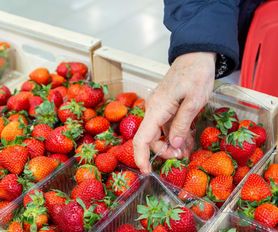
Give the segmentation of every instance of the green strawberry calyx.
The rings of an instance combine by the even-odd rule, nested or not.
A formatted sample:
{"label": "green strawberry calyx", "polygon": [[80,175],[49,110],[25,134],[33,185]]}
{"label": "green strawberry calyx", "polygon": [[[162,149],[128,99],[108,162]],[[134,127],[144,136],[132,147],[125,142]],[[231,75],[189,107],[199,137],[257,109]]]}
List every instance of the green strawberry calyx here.
{"label": "green strawberry calyx", "polygon": [[36,117],[35,122],[37,124],[46,124],[50,126],[50,127],[54,127],[54,126],[58,121],[54,103],[47,100],[46,100],[37,107],[36,106],[35,112],[36,110],[35,119]]}
{"label": "green strawberry calyx", "polygon": [[178,160],[175,158],[171,159],[168,159],[163,165],[161,171],[161,173],[166,175],[166,176],[171,172],[173,168],[179,168],[177,169],[182,170],[183,167],[185,167],[183,163],[181,162],[183,161]]}
{"label": "green strawberry calyx", "polygon": [[76,158],[80,157],[80,159],[79,164],[83,163],[83,161],[87,164],[92,164],[94,160],[94,155],[97,154],[97,150],[95,149],[95,145],[91,144],[83,144],[80,152],[75,154],[74,158],[75,156]]}
{"label": "green strawberry calyx", "polygon": [[129,112],[129,114],[134,115],[140,117],[142,117],[143,118],[145,113],[140,107],[136,106],[132,108]]}
{"label": "green strawberry calyx", "polygon": [[47,213],[47,209],[45,207],[39,206],[33,204],[29,204],[31,205],[28,205],[23,213],[23,221],[31,225],[30,230],[31,232],[36,231],[37,231],[37,226],[36,222],[38,217],[41,215],[46,215]]}
{"label": "green strawberry calyx", "polygon": [[65,123],[66,127],[66,129],[63,133],[65,136],[74,141],[80,137],[83,133],[84,131],[83,126],[82,126],[80,121],[74,120],[70,118],[69,117]]}
{"label": "green strawberry calyx", "polygon": [[230,108],[229,110],[225,112],[217,113],[213,115],[214,119],[215,120],[217,125],[216,126],[221,132],[223,135],[227,135],[228,134],[228,130],[232,128],[232,124],[233,122],[237,122],[237,119],[233,116],[235,116],[235,112],[234,110]]}
{"label": "green strawberry calyx", "polygon": [[85,107],[83,106],[83,102],[76,102],[73,98],[69,103],[65,105],[60,108],[62,110],[69,110],[74,114],[76,115],[78,119],[82,119],[81,118],[83,114],[84,109],[85,111]]}
{"label": "green strawberry calyx", "polygon": [[118,145],[122,143],[122,139],[114,135],[114,131],[110,128],[108,130],[97,135],[95,137],[96,140],[100,140],[105,141],[105,144],[106,146],[111,145],[113,146]]}
{"label": "green strawberry calyx", "polygon": [[242,127],[236,131],[229,134],[226,138],[226,143],[230,144],[236,147],[236,146],[240,146],[238,147],[243,148],[243,143],[246,142],[250,144],[254,144],[255,143],[254,138],[256,134],[252,132],[246,128],[244,127]]}
{"label": "green strawberry calyx", "polygon": [[36,85],[35,87],[32,91],[34,95],[39,96],[44,100],[47,100],[48,94],[49,96],[49,92],[51,89],[51,84],[47,85],[40,85],[42,86]]}
{"label": "green strawberry calyx", "polygon": [[112,179],[114,179],[110,181],[112,181],[112,189],[115,191],[122,191],[123,189],[127,189],[129,188],[126,177],[126,174],[121,171],[122,172],[117,173],[113,172],[112,175]]}

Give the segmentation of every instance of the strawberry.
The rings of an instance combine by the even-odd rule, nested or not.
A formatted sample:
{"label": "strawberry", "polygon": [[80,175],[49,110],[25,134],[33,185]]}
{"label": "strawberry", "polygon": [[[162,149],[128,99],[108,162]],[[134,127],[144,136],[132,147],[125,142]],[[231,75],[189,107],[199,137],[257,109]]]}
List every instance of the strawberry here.
{"label": "strawberry", "polygon": [[238,185],[241,181],[248,173],[250,170],[251,169],[247,166],[242,166],[238,167],[238,168],[235,173],[233,181],[235,185]]}
{"label": "strawberry", "polygon": [[101,182],[95,179],[87,179],[89,180],[85,180],[78,185],[77,186],[75,191],[75,195],[73,199],[75,199],[80,198],[85,204],[87,206],[91,205],[92,200],[102,200],[105,196],[105,194],[103,186]]}
{"label": "strawberry", "polygon": [[241,199],[247,201],[251,201],[251,202],[255,201],[259,202],[266,199],[271,197],[272,195],[271,191],[269,186],[260,175],[256,174],[251,174],[246,181],[243,186],[241,190]]}
{"label": "strawberry", "polygon": [[264,155],[264,153],[262,149],[257,147],[254,152],[249,159],[247,165],[251,168],[260,161],[260,160]]}
{"label": "strawberry", "polygon": [[122,151],[116,152],[117,156],[116,158],[122,163],[128,166],[129,167],[133,168],[137,168],[137,166],[135,162],[134,155],[133,144],[132,140],[129,140],[126,142],[118,148]]}
{"label": "strawberry", "polygon": [[1,106],[6,104],[8,100],[11,96],[11,92],[10,92],[9,88],[4,85],[0,85],[0,104]]}
{"label": "strawberry", "polygon": [[70,79],[74,74],[78,73],[82,76],[85,77],[88,71],[88,69],[86,65],[82,63],[78,62],[61,62],[57,67],[56,71],[58,74],[59,75],[65,78]]}
{"label": "strawberry", "polygon": [[30,116],[35,116],[36,114],[36,107],[38,107],[42,102],[43,104],[43,99],[39,96],[31,96],[29,99],[29,103],[30,105],[29,110],[28,112]]}
{"label": "strawberry", "polygon": [[117,166],[118,162],[117,158],[114,156],[108,153],[103,153],[98,155],[97,155],[95,159],[95,163],[99,171],[106,173],[110,173],[114,171]]}
{"label": "strawberry", "polygon": [[[0,218],[0,226],[4,226],[8,224],[13,218],[13,212],[7,212],[4,217]],[[0,201],[0,213],[3,209],[4,212],[4,208],[5,210],[7,206],[8,208],[11,202],[7,201]]]}
{"label": "strawberry", "polygon": [[37,107],[36,106],[34,117],[35,115],[35,123],[38,124],[46,124],[52,127],[58,122],[57,114],[55,105],[53,104],[55,103],[46,100]]}
{"label": "strawberry", "polygon": [[222,175],[215,177],[210,181],[210,182],[208,190],[208,197],[213,201],[218,202],[222,202],[226,200],[229,197],[233,190],[233,180],[232,176],[227,176]]}
{"label": "strawberry", "polygon": [[44,156],[45,149],[44,144],[44,143],[34,138],[28,138],[23,141],[23,144],[25,144],[28,150],[29,154],[29,156],[31,159],[38,156]]}
{"label": "strawberry", "polygon": [[118,101],[112,101],[106,105],[104,112],[104,116],[111,122],[117,122],[124,118],[126,115],[128,111],[127,107],[125,105]]}
{"label": "strawberry", "polygon": [[185,166],[180,160],[174,159],[168,159],[163,165],[161,170],[160,173],[161,178],[166,181],[180,188],[181,188],[184,186],[186,175],[187,170]]}
{"label": "strawberry", "polygon": [[99,134],[95,136],[95,139],[94,144],[97,151],[98,149],[98,152],[105,152],[113,146],[118,145],[122,143],[122,140],[118,137],[115,136],[115,134],[112,129],[108,129],[108,130]]}
{"label": "strawberry", "polygon": [[87,130],[90,134],[95,135],[103,132],[108,130],[110,126],[110,125],[109,121],[105,118],[101,116],[98,116],[91,119],[87,122],[86,122],[85,126],[86,132]]}
{"label": "strawberry", "polygon": [[51,89],[51,91],[50,89],[47,97],[47,100],[54,103],[57,108],[58,108],[62,105],[63,101],[63,97],[60,92],[55,89]]}
{"label": "strawberry", "polygon": [[68,93],[67,93],[69,100],[74,99],[78,102],[82,102],[84,103],[84,107],[88,108],[92,108],[96,107],[99,103],[101,103],[104,97],[104,93],[102,87],[99,85],[91,82],[89,83],[77,83],[71,84],[69,88],[68,89]]}
{"label": "strawberry", "polygon": [[79,146],[78,146],[75,152],[74,158],[75,157],[79,164],[90,164],[94,163],[94,157],[97,153],[97,150],[96,150],[94,145],[92,144],[83,144]]}
{"label": "strawberry", "polygon": [[27,115],[26,111],[19,111],[21,112],[11,114],[8,118],[8,119],[11,123],[13,121],[17,121],[19,122],[23,125],[24,123],[24,125],[28,125]]}
{"label": "strawberry", "polygon": [[231,158],[226,152],[221,151],[213,154],[202,163],[201,167],[209,174],[214,176],[225,175],[229,176],[233,174],[235,170],[234,163],[233,165],[233,161]]}
{"label": "strawberry", "polygon": [[264,225],[268,227],[275,228],[278,223],[278,207],[269,203],[265,203],[260,205],[256,208],[256,209],[254,213],[254,219]]}
{"label": "strawberry", "polygon": [[65,204],[55,204],[53,205],[52,205],[50,210],[48,210],[48,213],[50,217],[52,222],[56,225],[58,225],[60,222],[60,214],[65,206]]}
{"label": "strawberry", "polygon": [[47,85],[50,81],[50,76],[49,71],[45,68],[38,68],[34,70],[29,74],[30,79],[38,84],[43,85]]}
{"label": "strawberry", "polygon": [[256,145],[254,141],[254,133],[243,127],[237,131],[233,132],[221,141],[220,148],[225,151],[229,153],[232,157],[232,158],[236,160],[239,166],[243,166],[247,165],[247,162],[256,149]]}
{"label": "strawberry", "polygon": [[143,116],[144,114],[142,110],[138,111],[139,108],[135,110],[139,113],[136,113],[130,114],[126,117],[120,122],[120,133],[123,137],[125,141],[126,140],[133,139],[143,119]]}
{"label": "strawberry", "polygon": [[43,206],[45,205],[45,201],[43,193],[40,189],[34,188],[36,189],[33,189],[26,194],[23,199],[23,204],[25,208],[30,204],[35,205],[39,207],[39,206]]}
{"label": "strawberry", "polygon": [[143,110],[144,112],[145,110],[145,100],[142,98],[138,98],[134,103],[132,107],[137,107]]}
{"label": "strawberry", "polygon": [[116,231],[117,232],[137,232],[136,228],[132,225],[130,224],[124,224],[120,226],[119,226]]}
{"label": "strawberry", "polygon": [[250,128],[250,131],[254,133],[255,135],[255,139],[254,137],[257,146],[260,147],[265,143],[267,138],[267,134],[265,128],[264,128],[261,126],[254,126]]}
{"label": "strawberry", "polygon": [[32,95],[32,93],[28,92],[19,92],[19,93],[10,97],[7,103],[7,106],[9,110],[13,110],[18,111],[24,110],[28,111],[29,109],[29,97],[33,96]]}
{"label": "strawberry", "polygon": [[71,70],[70,66],[68,62],[63,62],[59,64],[56,69],[57,74],[67,79],[71,78],[72,74],[71,75]]}
{"label": "strawberry", "polygon": [[168,232],[167,228],[166,227],[162,225],[160,225],[156,226],[153,230],[153,232]]}
{"label": "strawberry", "polygon": [[21,86],[21,91],[25,91],[30,92],[34,90],[35,88],[39,88],[37,83],[33,81],[29,80],[25,81]]}
{"label": "strawberry", "polygon": [[91,119],[97,116],[97,115],[96,111],[90,108],[85,108],[85,110],[84,110],[82,119],[85,123],[89,121]]}
{"label": "strawberry", "polygon": [[64,123],[68,118],[70,118],[74,120],[81,119],[82,115],[83,115],[83,111],[85,110],[82,103],[78,103],[74,101],[76,100],[72,100],[69,102],[65,102],[67,103],[62,104],[58,110],[58,116],[60,120],[60,121]]}
{"label": "strawberry", "polygon": [[213,151],[218,149],[220,140],[219,137],[221,133],[219,130],[213,127],[206,127],[201,134],[200,138],[200,142],[203,149],[210,150],[212,150]]}
{"label": "strawberry", "polygon": [[7,174],[0,182],[0,198],[1,200],[12,201],[14,200],[22,194],[23,188],[21,184],[19,182],[17,175],[13,174]]}
{"label": "strawberry", "polygon": [[[197,169],[190,169],[187,173],[183,189],[186,191],[199,197],[203,197],[205,196],[208,183],[209,179],[207,175],[202,171]],[[182,195],[181,193],[180,196]]]}
{"label": "strawberry", "polygon": [[178,207],[171,209],[167,216],[168,216],[165,223],[165,226],[169,232],[185,232],[183,231],[192,232],[198,231],[197,230],[196,224],[193,213],[188,209],[185,207],[178,206]]}
{"label": "strawberry", "polygon": [[265,180],[269,183],[272,181],[276,184],[278,184],[278,164],[277,164],[273,163],[275,164],[270,164],[266,171],[265,170],[264,176]]}
{"label": "strawberry", "polygon": [[189,158],[191,162],[192,161],[197,160],[201,158],[202,159],[203,157],[207,158],[211,156],[213,153],[211,151],[207,150],[200,149],[196,151],[191,154]]}
{"label": "strawberry", "polygon": [[67,96],[67,91],[68,91],[66,87],[64,86],[60,86],[53,89],[54,90],[60,93],[63,99],[65,99]]}
{"label": "strawberry", "polygon": [[8,142],[14,141],[17,137],[23,136],[24,132],[23,128],[26,126],[24,124],[17,121],[11,121],[4,127],[1,133],[1,138],[2,142],[4,140]]}
{"label": "strawberry", "polygon": [[88,144],[94,144],[95,139],[94,141],[94,139],[89,133],[85,132],[83,136],[84,137],[82,137],[77,141],[77,145],[79,146],[83,144],[83,143]]}
{"label": "strawberry", "polygon": [[31,228],[37,228],[37,230],[41,229],[43,226],[44,225],[48,223],[48,220],[47,211],[45,207],[40,207],[30,204],[32,205],[28,205],[22,215],[22,218],[24,226],[24,231],[32,231]]}
{"label": "strawberry", "polygon": [[69,83],[76,82],[77,82],[85,80],[85,77],[83,76],[79,73],[74,73],[76,74],[73,74],[69,81],[71,82]]}
{"label": "strawberry", "polygon": [[78,167],[75,174],[75,179],[78,185],[85,181],[91,179],[101,180],[101,174],[96,166],[88,164],[86,164]]}
{"label": "strawberry", "polygon": [[108,212],[108,208],[106,204],[104,202],[100,202],[96,201],[96,203],[95,201],[93,205],[95,206],[94,213],[95,211],[95,213],[103,216],[104,215]]}
{"label": "strawberry", "polygon": [[19,221],[15,220],[16,221],[12,221],[9,225],[7,231],[8,232],[24,232],[22,225],[23,224]]}
{"label": "strawberry", "polygon": [[55,73],[51,74],[50,73],[51,83],[51,88],[53,89],[57,87],[62,86],[66,81],[64,77],[57,74],[53,74]]}
{"label": "strawberry", "polygon": [[138,188],[139,187],[136,182],[138,178],[138,175],[135,173],[131,171],[127,170],[119,172],[113,172],[109,177],[106,183],[106,187],[114,192],[116,196],[119,196],[128,191],[133,185],[132,190],[132,191],[136,191]]}
{"label": "strawberry", "polygon": [[247,119],[245,120],[243,120],[239,122],[239,128],[244,127],[248,129],[249,129],[254,126],[256,126],[256,123],[251,120]]}
{"label": "strawberry", "polygon": [[116,96],[116,100],[117,100],[123,104],[127,107],[131,108],[136,100],[137,100],[138,97],[136,93],[134,92],[123,92],[125,93],[120,93]]}
{"label": "strawberry", "polygon": [[232,108],[224,107],[223,107],[216,110],[215,111],[213,116],[216,123],[216,127],[220,130],[222,134],[226,135],[237,130],[239,126],[238,118],[237,115],[233,109]]}
{"label": "strawberry", "polygon": [[39,125],[35,125],[32,132],[31,136],[38,139],[42,139],[45,140],[52,131],[53,130],[49,125],[45,124],[37,124]]}
{"label": "strawberry", "polygon": [[44,179],[58,167],[59,163],[57,160],[44,156],[38,156],[33,158],[32,158],[25,167],[24,172],[25,176],[30,180],[37,182],[38,182]]}
{"label": "strawberry", "polygon": [[196,201],[190,209],[198,216],[202,219],[207,221],[208,220],[214,215],[215,211],[215,210],[211,203],[204,201]]}
{"label": "strawberry", "polygon": [[50,158],[55,159],[60,163],[66,163],[69,159],[67,155],[63,154],[54,153],[56,154],[51,154],[47,156]]}
{"label": "strawberry", "polygon": [[0,158],[0,165],[9,170],[11,173],[19,175],[23,171],[26,161],[27,163],[28,157],[28,150],[26,147],[18,145],[13,145],[5,148],[1,151]]}
{"label": "strawberry", "polygon": [[68,197],[65,193],[60,191],[61,190],[52,190],[45,193],[44,192],[45,206],[47,208],[48,212],[52,210],[54,205],[65,204]]}

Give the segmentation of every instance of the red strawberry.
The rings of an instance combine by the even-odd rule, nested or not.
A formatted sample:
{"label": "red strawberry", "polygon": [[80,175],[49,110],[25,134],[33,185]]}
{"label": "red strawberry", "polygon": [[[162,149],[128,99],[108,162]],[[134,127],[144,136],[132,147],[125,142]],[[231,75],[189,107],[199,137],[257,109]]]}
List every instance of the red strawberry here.
{"label": "red strawberry", "polygon": [[67,88],[64,86],[60,86],[55,88],[52,90],[58,91],[61,95],[63,98],[64,99],[66,99],[67,95]]}
{"label": "red strawberry", "polygon": [[69,159],[67,155],[63,154],[62,154],[54,153],[56,154],[51,154],[47,156],[50,158],[55,159],[59,161],[59,163],[66,163]]}
{"label": "red strawberry", "polygon": [[161,170],[160,173],[161,178],[170,183],[180,188],[181,188],[184,186],[186,175],[187,170],[185,166],[180,160],[174,159],[168,159],[163,165]]}
{"label": "red strawberry", "polygon": [[134,155],[133,144],[132,140],[129,140],[122,145],[121,145],[119,149],[121,150],[121,152],[117,152],[117,157],[118,161],[119,161],[124,164],[128,166],[129,167],[133,168],[137,168],[137,166],[135,162]]}
{"label": "red strawberry", "polygon": [[208,193],[208,197],[213,201],[219,202],[224,201],[229,197],[233,190],[233,180],[232,176],[225,176],[221,175],[223,176],[218,176],[213,178],[210,183]]}
{"label": "red strawberry", "polygon": [[60,214],[65,206],[65,204],[56,204],[52,206],[50,211],[48,211],[50,217],[54,223],[55,225],[59,225],[60,221]]}
{"label": "red strawberry", "polygon": [[101,180],[102,175],[101,174],[97,167],[93,165],[87,164],[86,164],[78,167],[75,174],[75,179],[78,185],[85,181],[91,179]]}
{"label": "red strawberry", "polygon": [[190,168],[196,169],[202,166],[202,165],[213,153],[211,151],[199,149],[199,150],[196,151],[190,155],[190,159],[191,161],[188,165],[188,169],[192,169]]}
{"label": "red strawberry", "polygon": [[17,94],[12,96],[8,99],[7,106],[9,110],[19,111],[24,110],[28,111],[29,109],[29,97],[33,96],[32,95],[32,93],[28,92],[20,92]]}
{"label": "red strawberry", "polygon": [[254,141],[254,134],[246,128],[242,127],[237,131],[233,132],[223,139],[220,145],[221,150],[223,150],[229,153],[237,162],[239,166],[243,166],[247,165],[247,162],[255,150],[256,149],[256,145]]}
{"label": "red strawberry", "polygon": [[237,115],[233,109],[227,107],[223,107],[218,109],[217,109],[213,115],[216,123],[216,127],[220,130],[222,134],[226,135],[232,132],[237,130],[239,126],[238,118]]}
{"label": "red strawberry", "polygon": [[137,107],[143,110],[144,112],[145,110],[145,100],[143,98],[139,98],[134,102],[133,107]]}
{"label": "red strawberry", "polygon": [[108,153],[104,153],[97,155],[95,159],[95,163],[99,171],[106,173],[110,173],[114,171],[117,166],[118,162],[116,157]]}
{"label": "red strawberry", "polygon": [[23,224],[19,221],[17,220],[13,220],[15,221],[12,221],[9,225],[7,229],[7,232],[24,232],[22,225]]}
{"label": "red strawberry", "polygon": [[264,155],[264,153],[262,149],[257,147],[254,152],[251,156],[248,161],[248,166],[251,168],[252,167],[260,161],[260,160]]}
{"label": "red strawberry", "polygon": [[77,141],[77,145],[79,146],[84,143],[87,144],[93,144],[95,140],[94,139],[90,134],[85,132],[83,136],[84,137],[82,137]]}
{"label": "red strawberry", "polygon": [[63,98],[60,92],[55,89],[51,89],[49,92],[47,99],[51,102],[53,102],[58,109],[62,104],[63,102]]}
{"label": "red strawberry", "polygon": [[96,150],[94,145],[92,144],[83,144],[79,146],[78,146],[75,152],[75,156],[78,163],[81,164],[90,164],[94,163],[94,159],[96,154],[97,154],[97,150]]}
{"label": "red strawberry", "polygon": [[198,216],[202,219],[207,221],[208,220],[214,215],[215,211],[215,210],[212,204],[208,202],[204,201],[196,201],[190,209]]}
{"label": "red strawberry", "polygon": [[255,135],[255,141],[257,146],[260,147],[265,143],[267,138],[267,134],[265,128],[264,128],[261,126],[254,126],[250,128],[250,131],[254,133]]}
{"label": "red strawberry", "polygon": [[72,75],[71,70],[71,68],[68,62],[63,62],[59,64],[56,69],[57,74],[67,79],[70,79]]}
{"label": "red strawberry", "polygon": [[137,231],[133,225],[129,224],[124,224],[120,226],[119,226],[116,231],[117,232],[137,232]]}
{"label": "red strawberry", "polygon": [[[13,212],[7,212],[4,217],[0,218],[0,226],[4,226],[3,227],[7,225],[13,218]],[[7,201],[0,201],[0,213],[3,209],[4,212],[4,209],[9,207],[11,202]]]}
{"label": "red strawberry", "polygon": [[264,225],[272,228],[276,227],[278,223],[278,207],[269,203],[264,203],[257,207],[254,214],[254,219]]}
{"label": "red strawberry", "polygon": [[112,129],[110,129],[106,131],[99,134],[95,136],[95,140],[94,143],[96,150],[101,153],[101,152],[105,152],[113,146],[118,145],[122,143],[122,139],[116,136]]}
{"label": "red strawberry", "polygon": [[58,110],[58,116],[61,122],[66,122],[67,119],[70,118],[74,120],[81,119],[82,115],[83,115],[83,111],[85,110],[82,103],[78,103],[74,101],[76,100],[72,100],[69,102],[65,102],[67,103],[62,104]]}
{"label": "red strawberry", "polygon": [[13,174],[7,174],[0,182],[0,199],[8,201],[12,201],[14,200],[22,194],[23,188],[21,184],[19,182],[17,175]]}
{"label": "red strawberry", "polygon": [[49,135],[52,131],[53,130],[49,125],[43,124],[37,124],[39,125],[35,125],[32,132],[32,137],[45,140]]}
{"label": "red strawberry", "polygon": [[239,128],[244,127],[248,129],[249,129],[254,126],[256,126],[256,123],[251,120],[242,120],[241,122],[240,120],[239,127]]}
{"label": "red strawberry", "polygon": [[8,100],[11,96],[11,92],[10,92],[9,88],[4,85],[0,85],[0,104],[1,106],[6,104]]}
{"label": "red strawberry", "polygon": [[200,141],[202,148],[207,150],[211,150],[213,151],[219,147],[219,143],[220,141],[219,137],[221,133],[219,130],[213,127],[208,127],[204,129],[200,137]]}
{"label": "red strawberry", "polygon": [[137,174],[131,171],[127,170],[124,171],[112,173],[109,177],[106,183],[107,188],[112,190],[115,194],[115,195],[119,196],[126,192],[133,186],[132,188],[132,192],[137,190],[139,186],[136,183],[138,176]]}
{"label": "red strawberry", "polygon": [[34,70],[29,74],[30,79],[35,82],[41,85],[47,85],[50,81],[50,76],[49,71],[45,68],[38,68]]}
{"label": "red strawberry", "polygon": [[272,194],[269,186],[260,175],[256,174],[251,174],[246,181],[243,186],[241,192],[241,198],[242,200],[251,201],[251,202],[255,201],[259,202],[267,198],[272,196]]}
{"label": "red strawberry", "polygon": [[105,118],[101,116],[97,116],[97,117],[91,119],[85,124],[85,128],[90,134],[95,135],[103,132],[108,130],[110,126],[110,125],[109,121]]}
{"label": "red strawberry", "polygon": [[85,80],[85,76],[84,78],[80,73],[75,73],[75,75],[74,73],[70,79],[71,84],[73,82],[77,82]]}
{"label": "red strawberry", "polygon": [[124,118],[126,115],[128,111],[127,107],[125,105],[118,101],[112,101],[106,105],[104,112],[105,117],[111,122],[117,122]]}
{"label": "red strawberry", "polygon": [[103,202],[99,202],[95,201],[93,205],[96,206],[96,207],[94,211],[95,213],[103,216],[104,215],[108,212],[108,208],[106,204]]}
{"label": "red strawberry", "polygon": [[134,92],[125,92],[123,93],[119,93],[116,97],[116,99],[126,106],[130,108],[132,107],[134,103],[137,99],[138,97],[136,93]]}
{"label": "red strawberry", "polygon": [[236,171],[234,176],[234,180],[233,180],[235,185],[238,185],[241,181],[247,174],[250,170],[251,169],[247,166],[240,166]]}
{"label": "red strawberry", "polygon": [[66,82],[65,78],[59,75],[55,74],[50,74],[51,80],[51,88],[53,89],[57,87],[61,86]]}
{"label": "red strawberry", "polygon": [[45,193],[44,192],[45,206],[48,210],[48,212],[52,210],[54,205],[63,204],[65,204],[67,199],[68,199],[68,196],[64,193],[59,190],[52,190]]}
{"label": "red strawberry", "polygon": [[266,171],[265,170],[264,177],[269,184],[272,180],[275,184],[278,184],[278,164],[277,164],[273,163],[275,164],[270,164]]}
{"label": "red strawberry", "polygon": [[21,91],[25,91],[29,92],[28,91],[30,92],[34,90],[38,85],[36,82],[29,80],[25,81],[21,86]]}
{"label": "red strawberry", "polygon": [[83,63],[79,62],[68,62],[68,63],[70,66],[70,71],[73,77],[74,74],[79,74],[84,77],[85,77],[88,71],[88,70],[87,66]]}
{"label": "red strawberry", "polygon": [[25,139],[23,142],[26,146],[28,150],[29,154],[29,157],[32,158],[39,156],[44,156],[45,149],[44,144],[44,143],[34,138],[27,138],[29,139]]}
{"label": "red strawberry", "polygon": [[29,99],[29,101],[30,107],[28,112],[30,116],[35,116],[36,114],[36,107],[38,107],[42,102],[43,104],[43,99],[39,96],[31,96]]}
{"label": "red strawberry", "polygon": [[96,111],[90,108],[85,108],[85,110],[84,110],[82,119],[85,123],[89,121],[91,119],[97,116],[97,115]]}
{"label": "red strawberry", "polygon": [[9,170],[11,173],[16,174],[21,174],[28,159],[28,149],[25,147],[18,145],[13,145],[5,148],[1,151],[0,158],[0,165]]}

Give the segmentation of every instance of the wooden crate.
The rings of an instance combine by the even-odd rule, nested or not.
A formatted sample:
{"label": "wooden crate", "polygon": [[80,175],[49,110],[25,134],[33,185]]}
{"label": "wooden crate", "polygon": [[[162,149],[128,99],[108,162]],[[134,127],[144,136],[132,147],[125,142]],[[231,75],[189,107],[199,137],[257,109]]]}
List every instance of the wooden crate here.
{"label": "wooden crate", "polygon": [[44,66],[53,71],[59,62],[66,60],[80,61],[84,62],[90,66],[92,63],[90,54],[93,54],[94,51],[101,46],[101,41],[95,38],[74,32],[49,25],[0,11],[0,41],[6,41],[10,43],[12,47],[12,64],[14,72],[5,79],[0,81],[12,89],[19,87],[21,83],[25,81],[29,72],[37,67]]}

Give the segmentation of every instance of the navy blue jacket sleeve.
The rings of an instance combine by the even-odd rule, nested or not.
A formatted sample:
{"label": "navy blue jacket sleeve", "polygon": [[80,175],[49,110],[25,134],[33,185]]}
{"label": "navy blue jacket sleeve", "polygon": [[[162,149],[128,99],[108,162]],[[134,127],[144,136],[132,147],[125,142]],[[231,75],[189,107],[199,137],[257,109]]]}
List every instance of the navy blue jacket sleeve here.
{"label": "navy blue jacket sleeve", "polygon": [[165,7],[164,11],[164,23],[171,32],[171,38],[169,52],[169,61],[170,65],[178,56],[191,52],[206,51],[217,53],[216,70],[216,77],[219,77],[227,75],[233,71],[238,66],[239,62],[238,33],[238,10],[239,0],[164,0]]}

